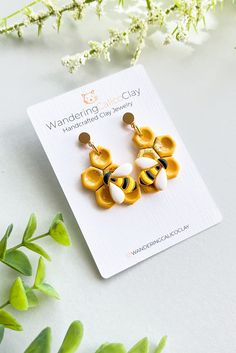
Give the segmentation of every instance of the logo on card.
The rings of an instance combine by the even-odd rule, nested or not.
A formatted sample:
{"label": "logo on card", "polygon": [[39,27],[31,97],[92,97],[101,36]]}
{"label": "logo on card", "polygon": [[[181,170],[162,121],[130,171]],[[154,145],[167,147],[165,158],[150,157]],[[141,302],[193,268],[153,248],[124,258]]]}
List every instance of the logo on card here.
{"label": "logo on card", "polygon": [[[113,96],[108,97],[104,99],[100,94],[98,96],[96,89],[92,89],[79,94],[84,105],[80,111],[70,112],[70,114],[61,117],[61,119],[53,120],[45,124],[49,130],[55,129],[59,127],[63,127],[62,131],[65,133],[77,128],[79,128],[86,124],[96,121],[101,118],[111,117],[114,114],[119,112],[123,110],[129,111],[133,104],[133,99],[140,96],[141,92],[140,88],[136,88],[123,91]],[[70,126],[65,126],[70,124],[75,123]]]}
{"label": "logo on card", "polygon": [[98,98],[96,94],[95,95],[95,91],[94,89],[88,92],[83,94],[83,92],[81,95],[85,104],[92,104],[96,102]]}

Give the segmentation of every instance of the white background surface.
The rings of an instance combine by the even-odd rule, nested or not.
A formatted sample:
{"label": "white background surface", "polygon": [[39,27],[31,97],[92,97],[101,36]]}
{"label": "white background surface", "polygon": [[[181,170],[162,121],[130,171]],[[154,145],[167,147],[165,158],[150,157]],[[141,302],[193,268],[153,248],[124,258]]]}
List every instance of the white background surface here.
{"label": "white background surface", "polygon": [[[53,329],[53,353],[57,349],[70,322],[74,319],[80,319],[85,324],[85,336],[80,351],[86,353],[93,352],[103,341],[123,341],[128,347],[145,335],[149,336],[153,344],[162,334],[168,334],[169,339],[166,353],[227,353],[236,351],[235,327],[236,323],[235,204],[235,100],[236,90],[235,85],[236,63],[235,8],[231,5],[226,5],[223,11],[218,11],[210,21],[210,32],[201,34],[202,45],[161,47],[156,39],[156,49],[150,39],[147,43],[147,49],[143,54],[141,60],[152,78],[167,109],[224,216],[222,224],[168,250],[107,281],[101,279],[83,239],[80,235],[74,218],[26,114],[26,108],[30,105],[122,69],[128,65],[129,53],[119,52],[111,64],[92,62],[72,77],[60,65],[60,58],[65,54],[74,52],[86,46],[86,39],[95,39],[92,25],[81,40],[80,29],[71,32],[72,24],[68,21],[59,37],[53,31],[37,40],[30,28],[24,42],[12,38],[0,38],[1,64],[0,70],[1,84],[0,117],[1,121],[0,138],[0,199],[1,211],[0,218],[1,234],[9,223],[14,222],[15,226],[12,243],[19,241],[29,214],[35,210],[39,219],[39,231],[46,229],[52,216],[59,210],[63,212],[72,236],[73,247],[65,249],[48,240],[41,241],[52,256],[53,262],[48,264],[47,279],[59,290],[61,301],[57,302],[42,298],[40,307],[25,313],[14,313],[24,326],[24,333],[8,331],[0,349],[1,353],[21,353],[41,329],[48,325]],[[0,288],[1,302],[5,301],[9,285],[15,277],[15,272],[0,266]],[[0,4],[1,17],[19,7],[19,0]],[[89,18],[96,25],[98,20]],[[100,34],[95,34],[97,40]]]}

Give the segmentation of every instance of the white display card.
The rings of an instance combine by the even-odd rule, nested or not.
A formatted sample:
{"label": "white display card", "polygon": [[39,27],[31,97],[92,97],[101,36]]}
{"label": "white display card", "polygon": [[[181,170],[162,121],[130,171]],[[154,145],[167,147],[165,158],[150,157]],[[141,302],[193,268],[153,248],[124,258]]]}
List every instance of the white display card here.
{"label": "white display card", "polygon": [[[144,69],[141,65],[137,65],[64,94],[33,106],[28,109],[29,116],[68,201],[96,263],[102,277],[108,278],[220,222],[221,216],[189,154],[160,100],[158,95]],[[115,205],[109,209],[99,208],[96,203],[94,191],[84,189],[81,184],[81,173],[90,166],[89,155],[89,148],[78,145],[78,135],[84,131],[89,133],[95,145],[100,145],[110,149],[112,156],[112,161],[119,165],[128,162],[134,164],[138,151],[132,140],[133,130],[122,123],[122,117],[125,112],[133,112],[138,126],[150,126],[158,136],[167,134],[173,137],[177,144],[174,156],[181,168],[179,174],[176,178],[168,180],[168,186],[166,190],[155,193],[142,193],[141,199],[133,205]],[[135,167],[132,174],[136,179],[139,170]]]}

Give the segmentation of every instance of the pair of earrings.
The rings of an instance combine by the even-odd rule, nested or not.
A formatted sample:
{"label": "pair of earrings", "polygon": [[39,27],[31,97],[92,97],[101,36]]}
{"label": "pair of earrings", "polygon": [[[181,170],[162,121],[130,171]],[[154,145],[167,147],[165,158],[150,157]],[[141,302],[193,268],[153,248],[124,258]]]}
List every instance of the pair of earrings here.
{"label": "pair of earrings", "polygon": [[79,135],[79,139],[80,143],[88,145],[91,149],[89,154],[91,166],[81,173],[81,178],[82,184],[85,188],[95,192],[96,201],[99,206],[105,208],[109,208],[116,204],[132,204],[139,200],[141,196],[141,189],[145,192],[155,192],[163,190],[167,187],[167,180],[176,177],[179,171],[179,165],[173,156],[176,145],[172,137],[168,135],[156,136],[150,127],[138,127],[135,123],[133,114],[126,112],[123,117],[123,122],[133,128],[134,132],[132,139],[139,150],[135,163],[141,170],[138,178],[138,182],[130,175],[133,169],[132,164],[126,163],[119,166],[112,162],[111,154],[109,150],[101,146],[96,146],[91,142],[90,135],[84,132]]}

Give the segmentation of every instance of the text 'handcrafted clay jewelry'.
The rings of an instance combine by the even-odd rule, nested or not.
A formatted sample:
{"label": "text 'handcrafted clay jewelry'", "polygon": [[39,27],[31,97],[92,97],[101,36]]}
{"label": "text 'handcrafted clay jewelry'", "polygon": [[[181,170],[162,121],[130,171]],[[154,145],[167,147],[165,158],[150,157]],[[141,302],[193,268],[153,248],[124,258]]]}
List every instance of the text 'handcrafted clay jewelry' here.
{"label": "text 'handcrafted clay jewelry'", "polygon": [[91,149],[89,154],[91,166],[84,170],[81,175],[82,185],[86,188],[95,192],[96,201],[99,206],[105,208],[109,208],[116,204],[133,204],[140,198],[141,194],[139,186],[135,180],[129,175],[133,170],[132,164],[128,163],[123,164],[120,166],[112,163],[111,154],[109,150],[101,146],[96,146],[91,142],[89,133],[82,132],[79,136],[79,141],[83,144],[87,144]]}
{"label": "text 'handcrafted clay jewelry'", "polygon": [[133,113],[126,112],[123,117],[123,121],[134,129],[134,134],[132,139],[136,146],[139,148],[138,157],[135,162],[137,166],[141,169],[141,173],[139,175],[139,183],[144,192],[154,192],[164,190],[167,186],[167,179],[175,178],[178,174],[180,168],[178,163],[173,156],[176,146],[174,139],[168,135],[156,136],[150,127],[138,127],[135,123]]}

